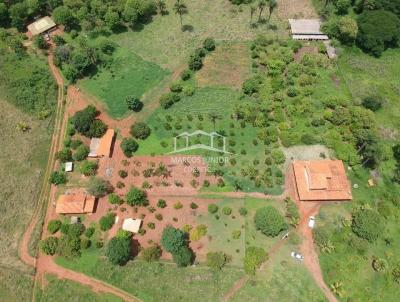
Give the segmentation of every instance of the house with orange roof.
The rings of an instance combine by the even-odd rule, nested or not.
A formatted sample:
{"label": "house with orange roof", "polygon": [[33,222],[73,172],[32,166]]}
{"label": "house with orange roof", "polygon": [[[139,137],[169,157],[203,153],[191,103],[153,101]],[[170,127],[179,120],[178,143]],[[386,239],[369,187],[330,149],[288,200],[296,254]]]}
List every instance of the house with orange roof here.
{"label": "house with orange roof", "polygon": [[82,214],[93,213],[95,205],[95,197],[90,195],[83,191],[72,191],[59,196],[56,205],[56,213],[61,214]]}
{"label": "house with orange roof", "polygon": [[351,187],[346,175],[344,166],[342,160],[314,160],[310,161],[294,161],[292,165],[294,174],[294,178],[298,195],[301,201],[318,201],[351,200],[352,198]]}
{"label": "house with orange roof", "polygon": [[89,157],[111,157],[111,153],[114,142],[115,132],[113,129],[107,129],[106,133],[100,138],[91,138]]}

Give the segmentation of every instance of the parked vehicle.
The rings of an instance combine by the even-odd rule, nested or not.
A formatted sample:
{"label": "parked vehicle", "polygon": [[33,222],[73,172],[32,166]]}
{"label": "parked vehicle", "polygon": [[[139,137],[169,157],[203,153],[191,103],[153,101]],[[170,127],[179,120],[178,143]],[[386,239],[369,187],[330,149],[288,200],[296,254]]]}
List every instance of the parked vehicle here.
{"label": "parked vehicle", "polygon": [[303,261],[304,260],[304,256],[296,252],[292,251],[291,254],[292,257],[300,261]]}
{"label": "parked vehicle", "polygon": [[308,225],[310,228],[314,228],[315,224],[315,218],[314,216],[310,216],[309,219]]}

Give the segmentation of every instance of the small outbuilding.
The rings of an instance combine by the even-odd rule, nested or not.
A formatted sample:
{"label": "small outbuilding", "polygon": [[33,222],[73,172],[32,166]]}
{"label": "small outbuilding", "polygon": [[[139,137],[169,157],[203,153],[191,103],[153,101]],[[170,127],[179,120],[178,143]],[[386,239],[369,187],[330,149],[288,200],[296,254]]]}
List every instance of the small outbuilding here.
{"label": "small outbuilding", "polygon": [[100,138],[91,138],[89,157],[111,157],[112,148],[114,143],[115,131],[112,129],[107,129],[106,133]]}
{"label": "small outbuilding", "polygon": [[297,192],[300,200],[303,201],[308,201],[351,200],[352,198],[351,187],[346,175],[344,166],[342,160],[314,160],[312,161],[294,161],[292,165]]}
{"label": "small outbuilding", "polygon": [[48,32],[52,30],[57,26],[55,22],[49,16],[45,16],[45,17],[39,19],[32,23],[27,26],[29,32],[31,36],[34,36],[39,35],[43,33]]}
{"label": "small outbuilding", "polygon": [[71,162],[66,162],[65,165],[65,172],[72,172],[73,170],[73,163]]}
{"label": "small outbuilding", "polygon": [[321,23],[319,19],[289,19],[291,30],[292,38],[296,40],[327,40],[330,38],[320,30]]}
{"label": "small outbuilding", "polygon": [[124,219],[122,227],[123,230],[128,231],[134,233],[138,233],[141,226],[142,220],[140,219],[126,218],[128,219]]}
{"label": "small outbuilding", "polygon": [[88,194],[86,192],[77,190],[78,191],[70,191],[63,194],[58,197],[56,207],[56,213],[61,214],[82,214],[93,213],[95,204],[95,197]]}

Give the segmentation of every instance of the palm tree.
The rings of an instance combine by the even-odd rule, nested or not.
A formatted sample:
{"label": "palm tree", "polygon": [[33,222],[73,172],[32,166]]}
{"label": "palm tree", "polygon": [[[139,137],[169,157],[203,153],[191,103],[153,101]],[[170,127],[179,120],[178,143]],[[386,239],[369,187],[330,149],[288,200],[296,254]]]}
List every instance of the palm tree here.
{"label": "palm tree", "polygon": [[267,4],[265,0],[260,0],[258,4],[259,12],[259,16],[258,20],[259,22],[261,21],[261,17],[262,13],[264,10]]}
{"label": "palm tree", "polygon": [[165,11],[166,9],[166,5],[165,0],[157,0],[156,5],[158,9],[160,14],[162,15]]}
{"label": "palm tree", "polygon": [[257,8],[255,5],[251,5],[250,8],[250,15],[251,21],[250,19],[250,24],[252,24],[252,22],[253,16]]}
{"label": "palm tree", "polygon": [[275,0],[269,0],[268,7],[269,5],[269,12],[268,23],[274,10],[277,6],[277,1]]}
{"label": "palm tree", "polygon": [[175,13],[179,15],[180,16],[180,20],[181,28],[183,27],[182,20],[182,15],[187,14],[188,12],[187,6],[185,4],[182,0],[176,0],[175,4],[174,5],[174,9]]}
{"label": "palm tree", "polygon": [[342,297],[343,294],[342,289],[343,283],[337,281],[330,285],[330,287],[333,293],[340,297]]}

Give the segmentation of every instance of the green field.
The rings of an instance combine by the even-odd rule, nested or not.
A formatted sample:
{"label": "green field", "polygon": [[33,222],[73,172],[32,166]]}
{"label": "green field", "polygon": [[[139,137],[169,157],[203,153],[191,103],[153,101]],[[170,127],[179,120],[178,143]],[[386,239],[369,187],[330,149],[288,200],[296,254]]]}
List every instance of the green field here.
{"label": "green field", "polygon": [[99,250],[89,249],[88,252],[83,253],[80,258],[70,261],[63,258],[57,258],[57,263],[68,268],[79,271],[116,286],[147,302],[170,301],[219,301],[223,295],[239,278],[243,276],[243,272],[235,268],[226,268],[223,272],[213,273],[206,267],[186,268],[177,268],[174,264],[168,263],[147,263],[139,261],[130,262],[124,267],[113,266],[107,260],[99,258]]}
{"label": "green field", "polygon": [[45,288],[41,290],[39,289],[35,294],[36,301],[41,302],[50,302],[57,301],[74,302],[78,301],[93,302],[123,302],[123,300],[111,294],[106,293],[96,294],[89,288],[78,283],[68,280],[63,280],[57,279],[51,275],[46,275],[46,277],[48,284],[46,284]]}
{"label": "green field", "polygon": [[78,83],[83,89],[105,103],[110,116],[114,118],[121,118],[129,110],[125,101],[127,96],[134,96],[140,98],[160,82],[168,73],[157,65],[146,61],[137,55],[119,46],[113,55],[112,67],[102,68],[93,76],[82,80]]}

